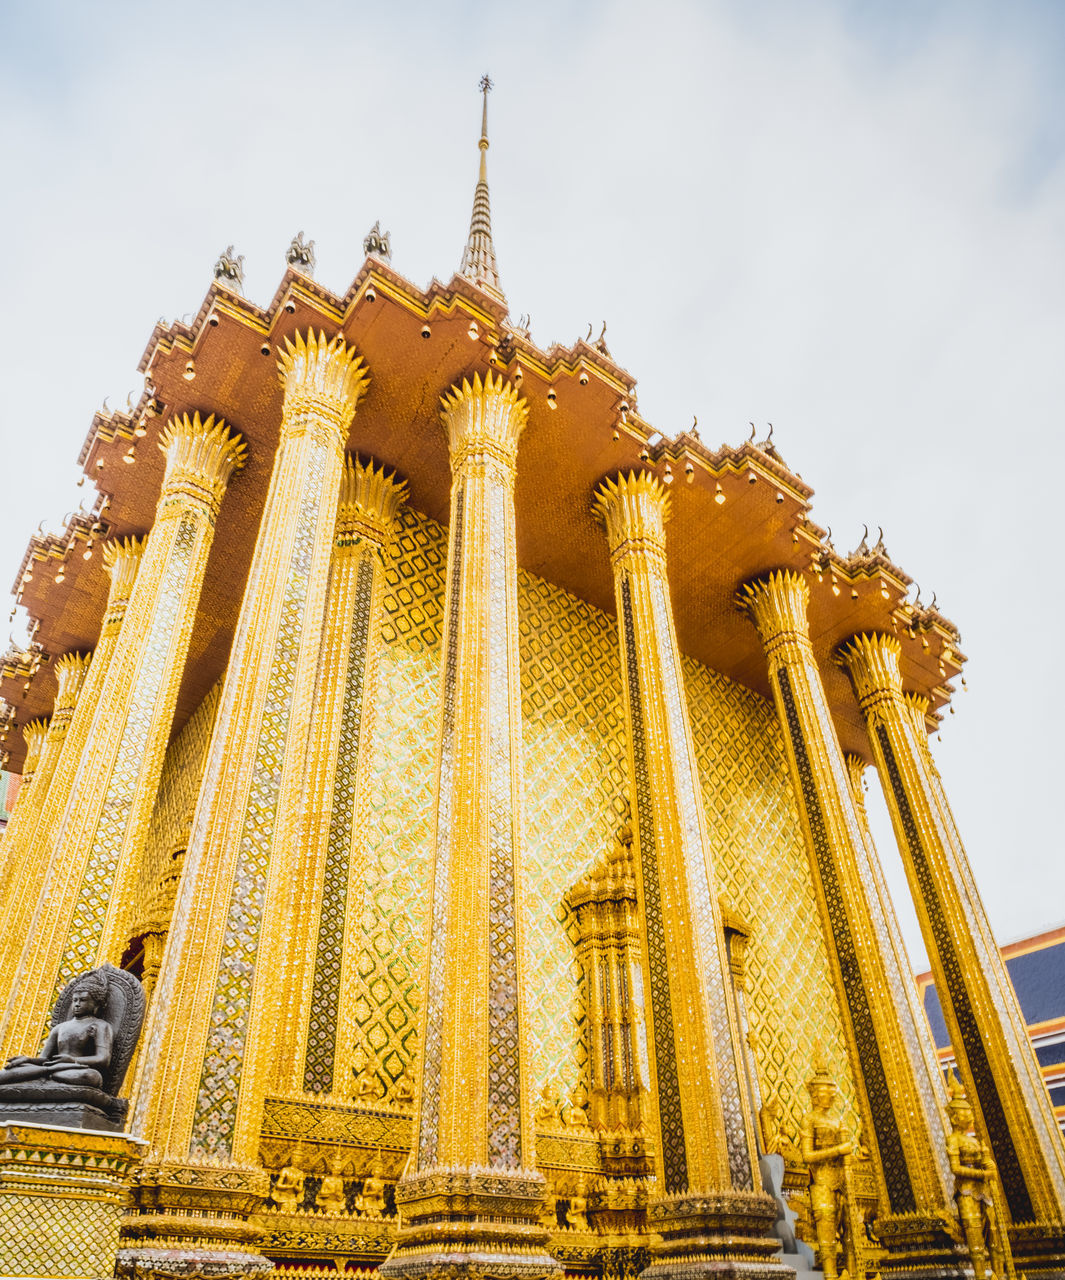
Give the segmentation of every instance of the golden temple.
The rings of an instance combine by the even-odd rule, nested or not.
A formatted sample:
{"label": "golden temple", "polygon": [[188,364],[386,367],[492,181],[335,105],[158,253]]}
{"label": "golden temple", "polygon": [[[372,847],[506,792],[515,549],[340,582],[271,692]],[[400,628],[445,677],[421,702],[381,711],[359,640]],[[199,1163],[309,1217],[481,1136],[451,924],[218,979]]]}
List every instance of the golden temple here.
{"label": "golden temple", "polygon": [[[141,979],[148,1012],[124,1086],[129,1118],[113,1131],[30,1119],[0,1097],[0,1275],[230,1276],[381,1271],[385,1277],[773,1277],[796,1265],[834,1276],[1065,1277],[1065,1147],[927,742],[964,663],[954,624],[917,600],[881,540],[843,556],[811,517],[812,491],[765,438],[710,450],[693,430],[668,439],[640,415],[634,378],[615,363],[603,337],[542,350],[510,316],[491,239],[486,80],[471,231],[456,276],[420,290],[394,270],[387,234],[369,233],[364,264],[342,297],[315,281],[313,245],[296,236],[275,298],[263,309],[242,296],[242,261],[228,250],[193,321],[155,327],[139,367],[145,390],[130,411],[95,415],[79,462],[98,495],[61,533],[32,539],[15,585],[32,640],[2,659],[0,733],[22,787],[1,843],[3,1056],[36,1071],[52,1011],[85,972],[109,964]],[[957,1062],[958,1078],[944,1081],[864,811],[867,772],[883,786]]]}

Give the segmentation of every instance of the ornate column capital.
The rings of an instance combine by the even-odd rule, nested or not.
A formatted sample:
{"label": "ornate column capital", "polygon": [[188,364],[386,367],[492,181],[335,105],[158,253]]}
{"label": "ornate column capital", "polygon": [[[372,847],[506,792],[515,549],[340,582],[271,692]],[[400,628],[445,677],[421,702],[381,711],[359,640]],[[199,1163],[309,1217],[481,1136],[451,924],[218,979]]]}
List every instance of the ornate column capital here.
{"label": "ornate column capital", "polygon": [[22,735],[27,747],[22,776],[24,785],[28,784],[35,771],[48,730],[48,721],[41,718],[30,721],[22,727]]}
{"label": "ornate column capital", "polygon": [[107,606],[109,610],[120,604],[128,602],[131,595],[147,541],[147,536],[118,539],[108,542],[103,547],[104,562],[111,579]]}
{"label": "ornate column capital", "polygon": [[63,656],[56,661],[55,670],[58,689],[53,710],[53,717],[62,712],[70,712],[73,708],[90,666],[91,655],[74,652]]}
{"label": "ornate column capital", "polygon": [[810,591],[802,574],[789,570],[778,570],[743,585],[737,593],[737,603],[753,622],[761,637],[771,669],[790,658],[806,657],[811,650],[807,612]]}
{"label": "ornate column capital", "polygon": [[204,423],[197,412],[191,418],[186,414],[170,420],[158,444],[167,459],[159,504],[160,515],[173,501],[182,506],[192,503],[207,508],[213,521],[232,475],[244,465],[247,453],[246,447],[240,435],[232,431],[222,419],[209,416]]}
{"label": "ornate column capital", "polygon": [[359,401],[370,383],[368,371],[354,348],[348,346],[339,335],[329,340],[322,331],[316,336],[311,329],[306,336],[296,333],[294,340],[285,339],[285,348],[279,352],[278,369],[284,392],[284,403],[281,427],[282,440],[324,430],[335,434],[343,445]]}
{"label": "ornate column capital", "polygon": [[147,543],[147,536],[118,539],[105,543],[103,549],[104,563],[111,580],[101,633],[101,639],[113,638],[117,634],[129,603]]}
{"label": "ornate column capital", "polygon": [[527,422],[528,404],[518,394],[517,389],[499,374],[494,380],[490,370],[482,381],[477,373],[471,382],[464,378],[461,386],[455,385],[441,399],[441,419],[447,431],[452,472],[455,477],[474,467],[484,467],[492,461],[503,471],[502,479],[509,487],[513,485],[519,436]]}
{"label": "ornate column capital", "polygon": [[844,755],[844,761],[853,798],[856,803],[864,807],[864,778],[866,763],[860,755],[847,751]]}
{"label": "ornate column capital", "polygon": [[905,692],[902,697],[910,716],[919,741],[927,744],[928,732],[927,717],[931,706],[930,699],[924,695],[914,692]]}
{"label": "ornate column capital", "polygon": [[882,633],[863,633],[854,637],[838,649],[838,659],[850,675],[859,704],[866,715],[870,715],[877,704],[887,700],[902,700],[902,681],[899,663],[901,651],[901,644],[895,637]]}
{"label": "ornate column capital", "polygon": [[605,527],[612,561],[616,566],[629,555],[649,564],[664,575],[666,570],[665,523],[670,513],[670,503],[668,491],[659,479],[651,473],[633,471],[618,475],[615,480],[605,479],[597,488],[593,502],[593,510]]}
{"label": "ornate column capital", "polygon": [[377,551],[387,545],[394,533],[399,508],[407,493],[407,482],[397,480],[394,473],[388,472],[381,466],[374,467],[373,459],[364,464],[356,457],[346,457],[341,483],[335,539],[338,549],[365,543]]}

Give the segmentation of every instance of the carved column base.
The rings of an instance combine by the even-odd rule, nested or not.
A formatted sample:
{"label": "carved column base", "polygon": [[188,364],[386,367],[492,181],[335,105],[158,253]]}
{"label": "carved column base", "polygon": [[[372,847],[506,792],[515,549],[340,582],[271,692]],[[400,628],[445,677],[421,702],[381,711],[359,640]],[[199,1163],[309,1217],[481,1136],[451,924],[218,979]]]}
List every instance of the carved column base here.
{"label": "carved column base", "polygon": [[545,1250],[551,1233],[539,1222],[546,1187],[541,1174],[525,1171],[517,1173],[487,1169],[459,1170],[438,1168],[421,1172],[397,1185],[396,1200],[402,1217],[395,1252],[378,1270],[388,1280],[419,1280],[430,1275],[499,1280],[562,1280],[562,1266]]}
{"label": "carved column base", "polygon": [[1023,1274],[1030,1280],[1065,1280],[1065,1223],[1035,1222],[1013,1226],[1008,1232],[1015,1272],[1019,1276]]}
{"label": "carved column base", "polygon": [[257,1251],[264,1232],[249,1219],[263,1207],[269,1193],[269,1175],[262,1169],[216,1163],[167,1161],[143,1167],[134,1187],[131,1207],[122,1222],[120,1247],[115,1268],[115,1277],[143,1280],[158,1276],[204,1275],[227,1280],[270,1273],[274,1264]]}
{"label": "carved column base", "polygon": [[795,1274],[779,1261],[780,1240],[772,1233],[778,1210],[771,1196],[759,1193],[729,1191],[706,1194],[685,1193],[649,1202],[647,1218],[648,1229],[658,1234],[651,1247],[651,1263],[641,1274],[641,1280],[695,1280],[699,1277],[741,1277],[745,1280],[782,1280]]}
{"label": "carved column base", "polygon": [[135,1170],[146,1144],[125,1135],[58,1129],[29,1124],[0,1125],[0,1275],[64,1278],[111,1276],[118,1248],[120,1217]]}
{"label": "carved column base", "polygon": [[956,1221],[948,1215],[914,1213],[901,1215],[882,1215],[876,1219],[875,1231],[886,1254],[881,1261],[880,1271],[885,1280],[929,1280],[930,1276],[971,1280],[973,1272],[970,1258]]}

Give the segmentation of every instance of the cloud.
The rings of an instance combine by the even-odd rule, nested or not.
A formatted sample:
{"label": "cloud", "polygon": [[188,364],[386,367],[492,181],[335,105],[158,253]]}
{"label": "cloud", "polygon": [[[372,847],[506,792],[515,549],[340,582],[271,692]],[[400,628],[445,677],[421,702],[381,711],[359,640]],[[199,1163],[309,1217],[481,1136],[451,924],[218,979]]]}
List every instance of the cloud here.
{"label": "cloud", "polygon": [[[122,403],[154,319],[196,310],[218,251],[231,240],[247,256],[249,296],[268,299],[281,273],[283,249],[300,226],[318,242],[321,279],[342,291],[360,264],[362,235],[378,216],[393,233],[396,267],[418,282],[451,275],[460,258],[476,171],[477,77],[492,71],[490,176],[499,264],[514,313],[531,311],[537,341],[570,340],[605,317],[613,353],[639,377],[641,411],[670,435],[698,417],[704,440],[740,440],[749,420],[774,422],[780,450],[817,490],[814,515],[853,547],[864,522],[883,525],[891,552],[962,626],[971,686],[935,747],[996,929],[1008,937],[1061,918],[1064,872],[1056,809],[1065,698],[1050,659],[1065,624],[1056,576],[1062,454],[1065,175],[1060,68],[1065,20],[1057,5],[700,2],[518,6],[399,4],[388,9],[325,2],[309,17],[277,3],[187,7],[40,5],[12,16],[3,58],[4,171],[13,194],[0,217],[8,253],[0,341],[5,376],[0,439],[11,477],[0,517],[0,579],[13,579],[29,530],[75,504],[73,460],[97,402]],[[897,856],[884,829],[880,848],[902,898]]]}

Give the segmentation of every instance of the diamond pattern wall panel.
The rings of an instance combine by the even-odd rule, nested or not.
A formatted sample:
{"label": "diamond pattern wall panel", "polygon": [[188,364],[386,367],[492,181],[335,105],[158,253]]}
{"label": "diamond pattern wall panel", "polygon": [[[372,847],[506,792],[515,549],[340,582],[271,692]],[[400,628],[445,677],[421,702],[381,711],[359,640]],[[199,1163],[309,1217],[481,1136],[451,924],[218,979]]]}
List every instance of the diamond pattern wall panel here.
{"label": "diamond pattern wall panel", "polygon": [[782,736],[774,707],[762,698],[686,657],[683,663],[693,734],[701,771],[709,837],[721,891],[728,903],[752,926],[747,1000],[756,1060],[763,1091],[779,1095],[793,1140],[809,1103],[805,1088],[819,1039],[840,1088],[840,1104],[845,1126],[855,1131],[858,1115],[839,1011],[833,990],[799,817],[788,776]]}
{"label": "diamond pattern wall panel", "polygon": [[[527,1021],[532,1097],[549,1078],[565,1093],[585,1078],[584,999],[564,893],[612,840],[625,815],[627,792],[618,636],[614,619],[523,571],[518,577],[526,815],[525,900]],[[846,1124],[855,1124],[854,1093],[779,728],[770,703],[686,658],[683,667],[715,865],[726,900],[752,924],[749,1009],[762,1088],[779,1094],[794,1137],[807,1103],[804,1086],[819,1037],[839,1081]],[[361,1040],[388,1094],[417,1051],[416,1025],[427,922],[446,545],[443,529],[406,508],[386,578],[379,693],[369,823],[369,876],[363,908],[357,1019]]]}

